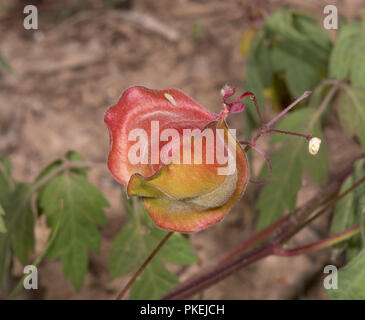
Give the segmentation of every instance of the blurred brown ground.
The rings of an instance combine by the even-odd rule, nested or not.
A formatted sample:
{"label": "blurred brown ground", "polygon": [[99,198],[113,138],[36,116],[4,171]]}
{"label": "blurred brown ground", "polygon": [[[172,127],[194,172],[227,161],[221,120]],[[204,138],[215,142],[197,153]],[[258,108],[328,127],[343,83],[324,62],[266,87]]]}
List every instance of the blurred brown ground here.
{"label": "blurred brown ground", "polygon": [[[90,1],[91,7],[71,14],[66,10],[59,10],[63,5],[78,9],[78,1],[66,1],[55,9],[39,10],[39,31],[27,31],[22,28],[22,15],[0,22],[0,51],[12,67],[12,72],[0,71],[0,152],[11,155],[15,179],[31,182],[44,166],[63,155],[68,150],[75,150],[90,161],[106,161],[110,140],[102,118],[107,107],[116,102],[123,90],[132,85],[142,85],[153,88],[178,87],[215,113],[220,110],[220,88],[227,83],[237,87],[238,92],[244,91],[245,58],[239,52],[239,40],[248,24],[243,6],[249,1],[229,0],[193,1],[185,0],[133,1],[132,11],[152,19],[152,24],[137,22],[137,18],[126,11],[100,9],[102,0]],[[300,298],[323,299],[328,298],[321,284],[323,266],[329,257],[329,251],[315,255],[287,258],[271,257],[235,274],[204,292],[204,299],[263,299]],[[107,270],[108,254],[113,240],[126,219],[120,200],[120,188],[106,169],[92,169],[90,173],[91,181],[99,187],[111,203],[111,207],[106,211],[108,223],[102,230],[103,240],[101,253],[91,255],[90,267],[81,291],[77,293],[63,276],[61,264],[57,261],[44,261],[39,270],[40,290],[33,296],[20,296],[22,298],[67,299],[113,299],[127,278],[111,280]],[[184,279],[254,232],[255,211],[251,200],[258,188],[253,185],[248,188],[246,196],[227,217],[224,222],[192,236],[192,243],[201,261],[195,266],[174,269]],[[326,131],[332,172],[338,171],[345,166],[349,158],[346,154],[359,152],[349,137],[339,136],[335,121]],[[341,13],[351,16],[365,1],[291,1],[269,1],[277,7],[284,3],[309,10],[317,17],[321,17],[324,4],[336,3]],[[295,242],[304,243],[318,239],[327,223],[326,218],[316,226],[302,233]],[[302,203],[313,195],[318,187],[305,177],[297,204]],[[48,235],[44,220],[40,219],[36,228],[37,248],[35,257],[44,245]],[[0,5],[0,21],[17,7],[13,0],[4,0]],[[243,118],[239,115],[230,120],[233,127],[242,132]],[[256,173],[263,162],[255,154],[252,166]],[[340,146],[347,144],[347,153],[339,152]],[[268,151],[268,140],[262,143]],[[17,266],[16,271],[21,274],[21,266]]]}

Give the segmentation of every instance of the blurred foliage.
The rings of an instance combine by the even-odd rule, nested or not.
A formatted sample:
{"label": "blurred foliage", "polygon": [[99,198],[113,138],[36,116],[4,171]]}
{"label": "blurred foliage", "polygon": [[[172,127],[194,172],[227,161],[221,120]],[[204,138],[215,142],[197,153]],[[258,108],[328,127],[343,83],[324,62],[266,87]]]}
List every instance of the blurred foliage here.
{"label": "blurred foliage", "polygon": [[[338,289],[333,290],[329,289],[328,292],[333,299],[365,299],[365,234],[365,185],[362,184],[352,192],[344,198],[340,200],[336,207],[332,221],[330,231],[332,235],[343,231],[360,223],[361,232],[347,240],[336,245],[333,252],[338,255],[344,252],[346,255],[346,259],[349,263],[338,271]],[[353,174],[345,180],[340,192],[344,191],[365,176],[365,159],[360,159],[355,164]]]}
{"label": "blurred foliage", "polygon": [[[306,90],[314,90],[311,99],[301,102],[298,110],[290,111],[275,129],[308,134],[323,138],[323,127],[329,112],[337,112],[338,118],[346,132],[357,139],[365,151],[365,57],[363,53],[365,49],[365,20],[356,20],[348,24],[342,23],[336,41],[332,44],[325,30],[313,19],[306,14],[282,8],[275,12],[266,20],[265,25],[252,36],[252,31],[246,31],[240,45],[242,54],[248,55],[246,78],[246,89],[255,93],[260,107],[265,108],[265,99],[270,100],[273,110],[278,112]],[[271,141],[276,147],[271,159],[273,168],[271,181],[262,188],[256,205],[260,213],[257,223],[257,228],[262,229],[289,212],[295,209],[297,195],[302,183],[302,173],[306,172],[316,183],[321,184],[325,181],[328,168],[326,146],[323,142],[319,153],[313,157],[305,149],[309,146],[305,142],[291,136],[275,134]],[[334,299],[364,299],[365,269],[364,243],[365,225],[364,221],[365,207],[365,190],[363,185],[343,198],[336,206],[330,231],[332,236],[360,223],[363,232],[335,246],[334,251],[337,255],[345,251],[349,264],[339,271],[340,289],[328,291]],[[364,160],[356,162],[354,172],[343,184],[341,192],[348,188],[365,175]],[[249,137],[251,129],[258,127],[259,123],[254,107],[250,106],[247,110],[246,119],[246,132]],[[329,102],[323,103],[325,96],[334,85],[338,91]],[[268,176],[268,169],[263,167],[260,177]]]}
{"label": "blurred foliage", "polygon": [[[364,21],[358,21],[342,26],[337,41],[332,45],[326,30],[307,14],[282,8],[270,15],[261,30],[252,35],[252,28],[246,31],[241,41],[242,54],[247,54],[247,44],[250,43],[246,76],[246,89],[255,93],[260,107],[265,108],[265,100],[270,100],[273,110],[279,111],[307,90],[314,90],[311,98],[300,103],[298,110],[290,112],[276,128],[282,130],[310,134],[322,138],[322,127],[329,108],[325,105],[320,108],[323,98],[328,92],[331,82],[325,80],[337,80],[344,81],[340,93],[329,103],[330,107],[338,102],[338,112],[341,123],[347,132],[358,137],[365,150],[365,99],[363,88],[355,86],[365,85],[365,78],[362,80],[363,47],[365,36]],[[296,198],[301,185],[302,173],[306,172],[316,183],[322,184],[326,177],[328,162],[325,141],[322,145],[319,154],[314,157],[308,154],[306,143],[294,137],[275,134],[271,142],[278,145],[272,157],[273,169],[271,181],[262,188],[257,204],[260,214],[258,221],[258,229],[261,229],[295,208]],[[260,124],[254,107],[250,104],[245,115],[246,136],[250,136],[250,132]],[[261,171],[261,176],[267,175],[267,167]]]}
{"label": "blurred foliage", "polygon": [[327,291],[332,298],[338,300],[365,300],[365,285],[364,287],[365,279],[365,251],[363,250],[360,254],[353,259],[348,265],[342,268],[338,272],[338,282],[339,284],[338,289],[328,289]]}
{"label": "blurred foliage", "polygon": [[[271,159],[273,167],[272,177],[269,183],[265,185],[261,192],[257,204],[257,208],[261,211],[257,224],[257,228],[261,229],[281,217],[285,211],[292,211],[295,207],[297,194],[302,184],[302,171],[307,172],[313,180],[320,184],[324,182],[328,168],[328,161],[325,146],[323,145],[318,153],[315,157],[309,154],[307,141],[294,136],[288,136],[280,134],[273,135],[272,143],[276,144],[282,142],[281,146],[273,154]],[[319,121],[312,121],[315,113],[315,109],[310,107],[292,112],[283,119],[277,129],[293,132],[311,132],[314,136],[322,138],[323,136]],[[262,175],[267,175],[267,167],[263,171]]]}
{"label": "blurred foliage", "polygon": [[9,257],[8,251],[11,250],[21,263],[26,264],[28,260],[28,256],[29,252],[34,250],[34,218],[30,200],[30,185],[14,181],[11,175],[11,167],[10,160],[6,157],[0,157],[0,203],[3,209],[1,220],[4,221],[4,228],[6,232],[0,233],[0,287],[3,282],[7,258]]}
{"label": "blurred foliage", "polygon": [[7,231],[3,220],[3,215],[5,215],[5,212],[1,205],[0,206],[0,233],[5,233]]}
{"label": "blurred foliage", "polygon": [[[62,263],[65,277],[71,281],[76,290],[80,289],[88,269],[89,259],[89,251],[99,252],[101,244],[101,237],[99,228],[105,225],[105,216],[103,211],[109,204],[100,191],[88,181],[86,168],[72,166],[72,160],[82,164],[83,158],[75,152],[70,151],[61,159],[55,161],[46,167],[38,176],[33,183],[25,184],[12,179],[10,159],[6,157],[0,157],[0,288],[7,273],[6,266],[13,265],[8,261],[15,256],[21,264],[25,265],[30,263],[29,253],[34,251],[34,235],[35,219],[45,213],[47,225],[53,235],[50,239],[45,253],[48,259],[59,259]],[[120,277],[137,269],[168,232],[156,228],[144,209],[135,206],[131,201],[126,199],[123,191],[125,208],[130,220],[116,238],[110,254],[109,269],[112,277]],[[137,280],[132,287],[131,294],[131,299],[157,299],[175,286],[178,281],[175,275],[165,267],[165,262],[180,265],[188,265],[198,262],[197,258],[192,250],[189,238],[181,234],[175,233],[157,255]],[[32,206],[32,194],[36,194],[36,207]],[[60,171],[60,166],[64,165],[66,160],[69,165]]]}
{"label": "blurred foliage", "polygon": [[[266,21],[264,27],[253,36],[252,29],[248,29],[241,40],[240,46],[243,54],[247,55],[247,42],[251,43],[249,53],[246,75],[246,89],[255,93],[260,106],[264,106],[264,95],[271,97],[273,105],[285,106],[296,97],[300,95],[305,91],[315,89],[323,79],[327,77],[329,60],[332,47],[329,37],[323,28],[313,19],[306,14],[286,9],[280,9],[272,14]],[[247,131],[258,126],[258,118],[253,108],[247,108],[248,115],[246,123]]]}
{"label": "blurred foliage", "polygon": [[[325,87],[321,83],[327,77],[328,65],[332,47],[330,40],[327,34],[317,22],[305,14],[285,9],[280,9],[272,14],[267,20],[263,28],[254,35],[249,31],[248,36],[252,38],[248,60],[248,66],[246,74],[246,89],[255,93],[260,107],[264,107],[266,99],[270,99],[274,110],[280,111],[281,106],[285,106],[308,89],[315,91],[311,99],[300,104],[307,104],[307,109],[300,109],[287,115],[276,129],[311,134],[322,138],[321,122],[323,109],[317,112],[317,108],[323,97]],[[281,146],[273,153],[273,169],[271,181],[264,187],[259,197],[257,206],[261,213],[258,222],[258,229],[263,228],[282,216],[284,212],[294,210],[297,194],[301,185],[303,171],[307,172],[313,180],[320,184],[324,182],[327,170],[327,156],[324,144],[316,157],[309,156],[305,141],[298,141],[298,138],[281,135],[274,135],[272,142]],[[247,110],[246,125],[246,134],[258,125],[258,118],[253,106],[249,106]],[[247,46],[245,36],[240,46]],[[264,168],[261,176],[266,175],[268,169]]]}
{"label": "blurred foliage", "polygon": [[[76,289],[80,288],[87,270],[88,262],[88,250],[99,251],[101,238],[98,227],[106,222],[102,209],[109,205],[98,189],[88,182],[86,169],[70,167],[59,172],[53,172],[66,161],[83,160],[76,152],[68,152],[62,160],[57,160],[46,168],[33,183],[23,183],[14,180],[11,173],[11,164],[8,157],[0,157],[0,203],[1,207],[0,216],[0,287],[3,282],[7,265],[13,265],[7,261],[15,256],[22,265],[29,264],[29,253],[34,251],[34,230],[36,217],[32,203],[32,197],[35,193],[37,200],[37,210],[39,214],[46,214],[48,227],[53,231],[57,228],[58,232],[47,253],[49,258],[61,258],[65,276],[72,282]],[[44,177],[49,177],[41,187],[37,189],[37,185]]]}
{"label": "blurred foliage", "polygon": [[338,107],[338,112],[341,123],[348,133],[354,136],[358,137],[365,151],[365,91],[363,87],[346,86],[340,97]]}
{"label": "blurred foliage", "polygon": [[[362,223],[363,230],[362,234],[365,234],[365,223],[363,217],[365,210],[365,185],[361,185],[347,196],[339,201],[335,209],[331,224],[330,233],[333,235],[344,231],[360,222]],[[350,238],[350,239],[335,246],[334,254],[338,255],[344,251],[346,252],[347,260],[350,260],[356,256],[363,248],[365,244],[364,240],[360,234]],[[364,158],[356,162],[354,166],[354,173],[345,180],[341,188],[340,193],[343,192],[365,176],[365,163]]]}

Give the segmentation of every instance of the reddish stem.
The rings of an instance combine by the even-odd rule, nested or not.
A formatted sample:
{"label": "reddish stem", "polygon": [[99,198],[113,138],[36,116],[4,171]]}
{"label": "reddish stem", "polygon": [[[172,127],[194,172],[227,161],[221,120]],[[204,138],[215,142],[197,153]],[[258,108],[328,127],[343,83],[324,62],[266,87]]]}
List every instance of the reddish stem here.
{"label": "reddish stem", "polygon": [[289,218],[289,215],[287,215],[282,218],[252,236],[252,237],[245,241],[227,254],[219,260],[218,264],[222,264],[227,262],[231,260],[235,257],[244,253],[261,243],[265,240]]}
{"label": "reddish stem", "polygon": [[288,135],[292,135],[302,137],[309,141],[310,140],[314,137],[312,135],[308,135],[299,133],[291,132],[275,129],[266,129],[268,130],[263,132],[266,133],[279,133]]}
{"label": "reddish stem", "polygon": [[304,93],[291,104],[281,112],[277,115],[270,121],[266,124],[267,129],[268,128],[271,128],[275,123],[287,113],[296,105],[301,101],[311,94],[311,91],[305,91]]}
{"label": "reddish stem", "polygon": [[294,256],[308,253],[322,249],[343,241],[356,234],[360,231],[360,226],[359,224],[355,226],[335,235],[319,241],[300,247],[287,249],[280,246],[275,247],[274,252],[275,255],[290,257],[288,256]]}

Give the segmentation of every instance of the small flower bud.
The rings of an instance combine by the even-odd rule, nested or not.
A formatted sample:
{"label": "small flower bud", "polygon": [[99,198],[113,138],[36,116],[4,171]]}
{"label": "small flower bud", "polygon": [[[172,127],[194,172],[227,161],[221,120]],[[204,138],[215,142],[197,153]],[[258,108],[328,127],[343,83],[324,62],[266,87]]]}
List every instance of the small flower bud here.
{"label": "small flower bud", "polygon": [[228,98],[232,96],[235,92],[235,88],[231,87],[227,85],[225,85],[221,90],[221,92],[220,92],[222,96],[223,100],[224,104]]}
{"label": "small flower bud", "polygon": [[310,139],[308,147],[309,151],[310,154],[315,155],[317,154],[320,148],[321,141],[322,140],[316,137],[314,137]]}

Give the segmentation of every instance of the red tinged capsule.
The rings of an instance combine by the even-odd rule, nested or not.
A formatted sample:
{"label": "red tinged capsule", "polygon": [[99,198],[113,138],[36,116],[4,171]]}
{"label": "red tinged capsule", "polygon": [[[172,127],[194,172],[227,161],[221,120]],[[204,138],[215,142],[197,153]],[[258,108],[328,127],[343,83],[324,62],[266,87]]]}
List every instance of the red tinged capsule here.
{"label": "red tinged capsule", "polygon": [[110,150],[108,160],[109,170],[118,181],[127,187],[128,196],[141,196],[148,213],[157,226],[166,230],[182,232],[193,232],[201,230],[222,220],[227,213],[243,194],[248,181],[248,166],[245,154],[233,133],[228,128],[223,116],[212,113],[178,89],[152,90],[144,87],[136,86],[126,90],[116,104],[108,109],[104,117],[110,133]]}

